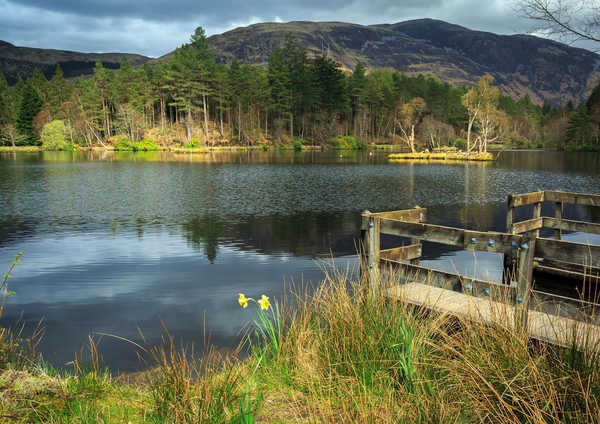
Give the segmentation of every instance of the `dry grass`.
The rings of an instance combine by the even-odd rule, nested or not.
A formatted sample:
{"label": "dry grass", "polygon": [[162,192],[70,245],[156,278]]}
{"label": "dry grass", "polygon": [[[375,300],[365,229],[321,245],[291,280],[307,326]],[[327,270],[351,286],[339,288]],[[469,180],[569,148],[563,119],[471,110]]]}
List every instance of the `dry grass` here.
{"label": "dry grass", "polygon": [[427,311],[387,298],[382,294],[398,281],[394,275],[374,290],[365,290],[364,282],[353,278],[351,271],[326,268],[326,279],[314,291],[296,290],[295,300],[280,302],[280,313],[269,316],[278,323],[275,339],[254,339],[252,354],[241,362],[235,353],[223,354],[210,347],[200,355],[176,345],[168,333],[160,347],[142,347],[152,368],[136,387],[118,382],[94,368],[89,372],[80,367],[72,377],[40,375],[42,389],[30,389],[35,393],[26,401],[11,388],[2,392],[3,412],[26,422],[96,422],[213,423],[319,423],[323,422],[390,423],[521,423],[578,423],[599,422],[600,371],[597,365],[598,352],[591,348],[582,352],[531,342],[527,335],[509,326],[489,326]]}
{"label": "dry grass", "polygon": [[488,152],[484,153],[449,152],[418,152],[412,153],[396,153],[388,155],[388,159],[392,161],[405,160],[416,160],[439,161],[494,161],[495,159],[494,155]]}

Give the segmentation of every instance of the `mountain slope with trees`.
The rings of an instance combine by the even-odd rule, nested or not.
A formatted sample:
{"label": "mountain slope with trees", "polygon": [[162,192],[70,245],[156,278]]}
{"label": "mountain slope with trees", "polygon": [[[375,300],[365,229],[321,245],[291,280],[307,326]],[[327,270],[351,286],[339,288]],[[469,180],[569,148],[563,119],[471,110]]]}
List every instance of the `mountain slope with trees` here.
{"label": "mountain slope with trees", "polygon": [[587,50],[576,48],[550,40],[526,35],[502,35],[472,30],[438,20],[422,19],[393,24],[367,26],[337,22],[300,22],[255,24],[210,37],[210,43],[218,60],[230,63],[234,60],[246,63],[265,65],[274,47],[283,43],[286,37],[293,37],[312,56],[323,54],[340,63],[345,69],[352,70],[360,60],[368,69],[387,67],[412,75],[424,74],[438,77],[443,82],[460,85],[473,85],[485,74],[492,75],[505,94],[518,98],[528,94],[534,103],[541,104],[546,101],[554,105],[571,101],[578,104],[586,98],[600,81],[600,56]]}
{"label": "mountain slope with trees", "polygon": [[151,59],[137,54],[115,53],[83,53],[70,51],[47,49],[41,49],[15,46],[7,42],[0,40],[0,68],[10,86],[16,84],[19,78],[25,79],[30,77],[37,68],[48,78],[52,77],[57,65],[60,65],[65,77],[70,78],[78,77],[82,75],[92,75],[96,62],[100,61],[106,68],[118,69],[121,61],[124,57],[134,66],[139,67]]}
{"label": "mountain slope with trees", "polygon": [[360,61],[349,71],[327,54],[310,54],[299,41],[288,37],[272,50],[264,66],[219,61],[202,29],[198,27],[188,43],[179,48],[166,60],[136,68],[127,58],[122,58],[118,73],[97,61],[91,77],[67,81],[61,67],[57,66],[50,80],[37,68],[27,80],[21,79],[11,88],[0,72],[0,141],[6,145],[42,144],[49,149],[76,144],[83,146],[99,145],[119,149],[146,149],[180,147],[191,148],[224,144],[261,145],[292,145],[299,148],[305,143],[336,148],[355,148],[371,144],[397,144],[411,150],[451,146],[484,152],[491,143],[511,146],[552,145],[566,148],[565,140],[574,145],[598,145],[598,138],[592,138],[593,131],[585,129],[586,137],[564,137],[576,116],[587,117],[581,106],[576,112],[572,104],[556,107],[549,104],[537,105],[526,95],[518,99],[502,94],[491,74],[485,74],[472,86],[453,85],[431,76],[406,74],[388,68],[368,70]]}

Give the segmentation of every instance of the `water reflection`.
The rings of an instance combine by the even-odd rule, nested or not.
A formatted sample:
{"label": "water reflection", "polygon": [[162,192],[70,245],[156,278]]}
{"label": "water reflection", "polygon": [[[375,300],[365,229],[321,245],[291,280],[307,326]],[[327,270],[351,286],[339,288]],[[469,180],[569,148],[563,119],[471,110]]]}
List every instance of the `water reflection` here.
{"label": "water reflection", "polygon": [[[14,252],[23,251],[26,255],[11,281],[18,295],[12,297],[3,323],[14,321],[22,310],[30,323],[46,318],[47,336],[42,346],[46,358],[58,364],[68,361],[91,332],[106,332],[137,339],[138,324],[150,340],[159,340],[161,317],[175,336],[201,343],[204,317],[215,342],[224,347],[235,342],[240,329],[251,317],[235,303],[236,293],[282,295],[284,278],[318,282],[323,274],[314,260],[333,256],[339,264],[356,264],[355,247],[362,210],[382,211],[408,208],[418,205],[428,208],[428,222],[483,230],[504,231],[506,197],[509,193],[551,189],[597,193],[600,186],[599,155],[526,152],[504,152],[496,164],[463,163],[443,164],[409,163],[389,164],[385,153],[296,152],[283,151],[198,154],[151,152],[141,154],[93,151],[83,152],[0,153],[0,264],[8,264]],[[478,256],[446,246],[425,243],[423,264],[497,280],[501,257],[484,252]],[[113,368],[130,369],[137,364],[132,347],[105,339],[103,355]],[[599,222],[600,210],[568,206],[564,217]],[[384,247],[397,245],[398,239],[383,237]],[[532,212],[524,207],[515,218],[525,219]],[[552,205],[544,205],[543,214],[553,215]]]}

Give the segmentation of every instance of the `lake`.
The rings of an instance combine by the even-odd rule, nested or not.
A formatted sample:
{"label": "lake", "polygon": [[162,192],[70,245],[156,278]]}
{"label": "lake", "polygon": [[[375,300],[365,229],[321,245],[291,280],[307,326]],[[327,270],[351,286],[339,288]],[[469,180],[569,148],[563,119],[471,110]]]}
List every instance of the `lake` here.
{"label": "lake", "polygon": [[[417,205],[428,208],[428,222],[484,230],[504,231],[507,194],[547,189],[600,193],[600,154],[527,151],[503,152],[495,163],[455,163],[449,164],[387,163],[386,153],[378,152],[252,152],[203,154],[84,152],[0,153],[0,266],[3,273],[19,250],[25,254],[9,282],[16,295],[10,297],[1,325],[10,325],[20,318],[30,327],[43,318],[46,334],[40,346],[45,359],[61,367],[87,342],[88,334],[107,333],[139,341],[138,326],[152,344],[161,340],[161,319],[174,337],[187,343],[202,343],[204,326],[210,332],[212,343],[225,348],[234,345],[242,328],[253,318],[254,310],[239,308],[236,295],[281,297],[289,281],[319,284],[323,261],[356,268],[356,240],[360,231],[360,212],[405,209]],[[430,243],[424,245],[424,264],[495,280],[500,278],[501,255],[468,252]],[[114,370],[130,371],[140,367],[133,345],[106,336],[99,345],[105,363]],[[600,222],[600,211],[574,206],[565,210],[565,217]],[[569,233],[567,239],[600,243],[598,237]],[[551,205],[544,205],[543,214],[554,214]]]}

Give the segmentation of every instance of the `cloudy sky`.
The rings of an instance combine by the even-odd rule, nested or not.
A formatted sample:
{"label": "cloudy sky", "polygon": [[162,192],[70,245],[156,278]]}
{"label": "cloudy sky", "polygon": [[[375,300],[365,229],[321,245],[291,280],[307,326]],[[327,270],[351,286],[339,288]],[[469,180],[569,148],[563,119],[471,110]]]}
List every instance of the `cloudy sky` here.
{"label": "cloudy sky", "polygon": [[310,0],[297,1],[285,0],[168,0],[0,0],[0,39],[20,46],[61,49],[88,52],[119,52],[138,53],[154,57],[161,56],[187,41],[197,26],[202,26],[209,35],[258,22],[303,20],[342,21],[362,24],[391,23],[424,17],[440,19],[474,29],[506,34],[527,32],[529,23],[518,18],[511,5],[511,0]]}

